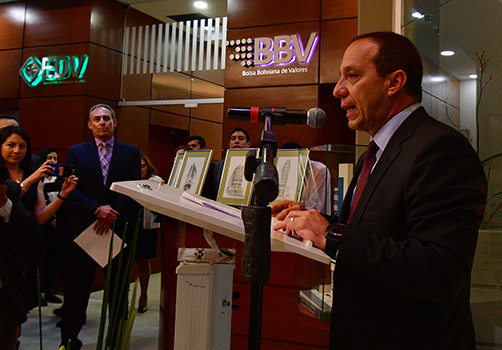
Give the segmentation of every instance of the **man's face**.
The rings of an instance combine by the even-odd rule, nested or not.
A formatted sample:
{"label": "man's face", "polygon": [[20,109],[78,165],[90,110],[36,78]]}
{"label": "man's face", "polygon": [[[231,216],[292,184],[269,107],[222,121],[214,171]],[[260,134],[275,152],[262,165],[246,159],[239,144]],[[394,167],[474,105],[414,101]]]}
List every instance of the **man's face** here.
{"label": "man's face", "polygon": [[384,125],[389,118],[390,103],[387,91],[389,84],[387,77],[379,77],[373,59],[378,52],[379,48],[378,44],[368,39],[362,39],[356,41],[349,45],[344,54],[340,69],[340,78],[334,90],[333,95],[341,100],[341,107],[347,111],[348,126],[353,130],[364,131],[368,133],[372,136]]}
{"label": "man's face", "polygon": [[194,140],[189,141],[187,145],[193,150],[199,150],[201,149],[201,145],[199,144],[198,140],[194,139]]}
{"label": "man's face", "polygon": [[18,125],[17,121],[13,119],[1,118],[0,121],[0,129],[5,128],[3,127],[14,126],[18,126]]}
{"label": "man's face", "polygon": [[246,135],[241,131],[235,131],[230,137],[229,149],[242,148],[249,148],[250,144],[246,137]]}
{"label": "man's face", "polygon": [[89,119],[88,124],[89,129],[92,131],[94,137],[102,141],[108,141],[114,134],[114,130],[117,125],[117,120],[113,120],[111,113],[107,108],[99,107],[92,112]]}

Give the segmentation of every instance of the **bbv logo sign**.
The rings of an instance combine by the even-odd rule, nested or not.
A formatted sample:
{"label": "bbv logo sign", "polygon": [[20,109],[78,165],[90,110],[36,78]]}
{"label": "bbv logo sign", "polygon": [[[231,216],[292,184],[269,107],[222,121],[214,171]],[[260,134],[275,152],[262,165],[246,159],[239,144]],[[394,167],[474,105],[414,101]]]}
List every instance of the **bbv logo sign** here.
{"label": "bbv logo sign", "polygon": [[275,36],[273,39],[265,37],[255,38],[254,57],[254,65],[257,66],[283,65],[287,65],[291,64],[297,60],[301,64],[308,64],[313,56],[318,40],[318,33],[312,32],[306,45],[304,47],[300,36],[296,34],[290,36],[286,35]]}
{"label": "bbv logo sign", "polygon": [[42,82],[53,83],[60,83],[71,77],[77,80],[82,79],[85,73],[88,64],[89,58],[86,54],[81,56],[52,56],[44,57],[40,60],[34,56],[29,57],[20,68],[19,73],[25,82],[30,86],[36,86]]}

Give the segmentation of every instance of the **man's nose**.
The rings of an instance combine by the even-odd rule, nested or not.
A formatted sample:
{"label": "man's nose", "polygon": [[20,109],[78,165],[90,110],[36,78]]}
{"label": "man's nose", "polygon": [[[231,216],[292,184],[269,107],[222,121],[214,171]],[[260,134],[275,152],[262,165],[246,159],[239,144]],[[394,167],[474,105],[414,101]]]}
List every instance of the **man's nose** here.
{"label": "man's nose", "polygon": [[340,78],[340,79],[335,86],[333,93],[334,97],[340,98],[346,95],[346,90],[343,84],[342,78]]}

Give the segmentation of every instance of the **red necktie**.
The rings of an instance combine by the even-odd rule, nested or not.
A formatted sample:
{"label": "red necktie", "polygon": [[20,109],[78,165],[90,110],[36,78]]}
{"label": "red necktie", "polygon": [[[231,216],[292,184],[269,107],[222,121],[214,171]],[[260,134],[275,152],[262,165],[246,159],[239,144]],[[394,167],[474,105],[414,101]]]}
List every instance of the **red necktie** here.
{"label": "red necktie", "polygon": [[348,221],[349,223],[350,221],[363,191],[365,187],[374,164],[376,159],[376,154],[379,148],[374,141],[371,141],[368,146],[365,156],[363,166],[360,175],[358,179],[357,186],[355,191],[353,197],[350,210],[350,215]]}

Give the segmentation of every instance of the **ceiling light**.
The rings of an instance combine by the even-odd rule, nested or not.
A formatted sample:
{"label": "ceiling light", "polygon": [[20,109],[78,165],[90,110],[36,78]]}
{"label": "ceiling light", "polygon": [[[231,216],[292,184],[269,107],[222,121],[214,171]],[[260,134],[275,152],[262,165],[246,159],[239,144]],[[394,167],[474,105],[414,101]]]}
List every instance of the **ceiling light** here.
{"label": "ceiling light", "polygon": [[432,77],[431,80],[433,82],[442,82],[446,81],[446,78],[441,76],[435,76],[437,77]]}
{"label": "ceiling light", "polygon": [[441,51],[440,54],[443,56],[452,56],[456,53],[454,51],[448,50],[443,50],[445,51]]}
{"label": "ceiling light", "polygon": [[207,3],[203,1],[196,1],[193,3],[194,7],[195,7],[199,9],[204,9],[208,7]]}
{"label": "ceiling light", "polygon": [[412,13],[412,17],[419,19],[424,18],[424,15],[417,11],[416,11]]}
{"label": "ceiling light", "polygon": [[470,73],[469,78],[473,79],[477,79],[478,77],[478,75],[476,74],[471,74]]}

